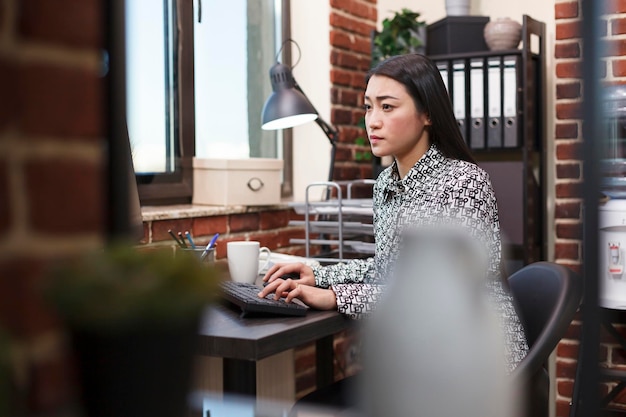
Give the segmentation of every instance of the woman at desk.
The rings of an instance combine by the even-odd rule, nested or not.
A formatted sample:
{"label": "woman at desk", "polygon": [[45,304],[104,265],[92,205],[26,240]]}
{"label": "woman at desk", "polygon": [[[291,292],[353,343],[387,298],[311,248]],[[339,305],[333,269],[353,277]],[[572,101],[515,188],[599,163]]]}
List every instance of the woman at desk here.
{"label": "woman at desk", "polygon": [[[365,123],[372,151],[378,157],[393,155],[394,163],[380,174],[375,183],[373,197],[375,245],[375,257],[365,260],[354,260],[329,266],[312,268],[303,264],[278,264],[273,266],[263,278],[268,284],[259,295],[264,296],[270,293],[285,294],[288,301],[296,297],[312,307],[323,310],[335,309],[353,318],[361,318],[371,312],[384,290],[385,279],[389,276],[398,257],[402,232],[412,227],[433,224],[444,218],[468,232],[473,239],[483,243],[488,250],[489,266],[486,275],[486,286],[503,324],[507,371],[512,371],[526,355],[528,347],[523,329],[500,273],[501,243],[496,199],[487,173],[477,166],[459,130],[448,94],[438,69],[428,58],[417,53],[389,58],[371,70],[366,79],[365,104]],[[279,278],[288,273],[299,273],[300,280]]]}

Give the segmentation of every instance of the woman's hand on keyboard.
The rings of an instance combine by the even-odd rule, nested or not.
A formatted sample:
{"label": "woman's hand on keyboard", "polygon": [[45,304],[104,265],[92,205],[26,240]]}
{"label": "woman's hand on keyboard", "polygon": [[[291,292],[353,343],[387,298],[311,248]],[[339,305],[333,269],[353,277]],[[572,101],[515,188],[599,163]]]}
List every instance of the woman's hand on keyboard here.
{"label": "woman's hand on keyboard", "polygon": [[263,278],[264,283],[270,283],[277,279],[281,279],[294,278],[294,276],[300,276],[297,279],[299,284],[304,285],[315,286],[315,279],[312,268],[301,262],[294,263],[279,263],[271,266]]}
{"label": "woman's hand on keyboard", "polygon": [[[264,297],[269,294],[275,293],[275,298],[285,297],[286,301],[290,302],[296,297],[310,307],[321,310],[331,310],[337,308],[336,297],[335,293],[330,289],[324,289],[315,287],[315,279],[311,268],[303,263],[291,263],[287,264],[277,264],[271,267],[263,279],[267,284],[259,294],[260,297]],[[285,278],[280,278],[290,273],[300,273],[300,279]]]}

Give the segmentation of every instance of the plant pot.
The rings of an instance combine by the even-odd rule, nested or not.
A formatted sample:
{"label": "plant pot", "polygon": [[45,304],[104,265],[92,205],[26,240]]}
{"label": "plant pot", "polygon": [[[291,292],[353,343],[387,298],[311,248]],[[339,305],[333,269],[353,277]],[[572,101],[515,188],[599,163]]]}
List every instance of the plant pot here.
{"label": "plant pot", "polygon": [[196,350],[198,319],[191,319],[185,322],[171,323],[150,323],[143,326],[135,326],[114,332],[77,329],[72,330],[72,339],[77,361],[82,403],[86,417],[135,417],[139,416],[162,417],[179,417],[186,414],[189,390],[191,386],[193,358]]}
{"label": "plant pot", "polygon": [[465,16],[470,15],[470,0],[445,0],[445,8],[447,16]]}

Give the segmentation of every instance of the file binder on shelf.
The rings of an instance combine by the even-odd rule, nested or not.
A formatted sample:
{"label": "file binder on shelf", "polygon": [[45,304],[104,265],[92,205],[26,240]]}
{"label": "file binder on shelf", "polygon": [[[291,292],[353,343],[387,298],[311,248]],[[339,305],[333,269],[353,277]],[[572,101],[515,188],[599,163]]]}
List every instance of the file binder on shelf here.
{"label": "file binder on shelf", "polygon": [[470,61],[470,115],[471,121],[470,136],[470,140],[469,144],[471,149],[485,149],[485,143],[484,102],[484,76],[483,59]]}
{"label": "file binder on shelf", "polygon": [[517,113],[518,105],[517,94],[518,96],[517,81],[517,57],[514,56],[504,57],[503,82],[503,96],[504,136],[503,144],[505,148],[513,148],[519,146]]}
{"label": "file binder on shelf", "polygon": [[453,75],[452,96],[454,114],[464,139],[467,143],[466,109],[465,107],[466,95],[465,72],[465,65],[464,61],[455,61],[453,64]]}
{"label": "file binder on shelf", "polygon": [[488,148],[499,148],[503,147],[503,133],[502,128],[503,124],[502,117],[503,116],[502,109],[502,61],[500,57],[488,59],[488,70],[487,74],[488,78],[487,86],[488,90],[488,112],[487,135],[487,144]]}

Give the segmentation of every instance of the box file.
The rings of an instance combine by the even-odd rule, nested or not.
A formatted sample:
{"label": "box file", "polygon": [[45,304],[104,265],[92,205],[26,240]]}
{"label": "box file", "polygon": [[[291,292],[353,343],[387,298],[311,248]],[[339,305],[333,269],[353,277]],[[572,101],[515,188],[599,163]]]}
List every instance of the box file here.
{"label": "box file", "polygon": [[485,149],[485,134],[484,111],[484,66],[482,58],[481,60],[472,60],[470,63],[470,115],[471,119],[470,138],[470,149]]}
{"label": "box file", "polygon": [[519,91],[518,80],[519,57],[510,55],[476,59],[460,59],[453,61],[440,61],[436,63],[451,98],[454,114],[464,139],[471,149],[490,149],[513,148],[520,146],[518,114]]}
{"label": "box file", "polygon": [[504,139],[503,144],[505,148],[519,147],[517,111],[518,110],[517,89],[517,57],[512,56],[504,58],[503,81],[503,108],[504,124],[503,128],[504,134]]}
{"label": "box file", "polygon": [[500,148],[503,146],[502,115],[502,71],[501,64],[502,62],[500,58],[492,58],[488,60],[488,112],[487,135],[487,144],[488,148]]}
{"label": "box file", "polygon": [[453,64],[453,75],[452,96],[454,114],[462,134],[464,140],[467,142],[466,110],[465,105],[466,95],[465,72],[465,65],[463,61],[455,61]]}

